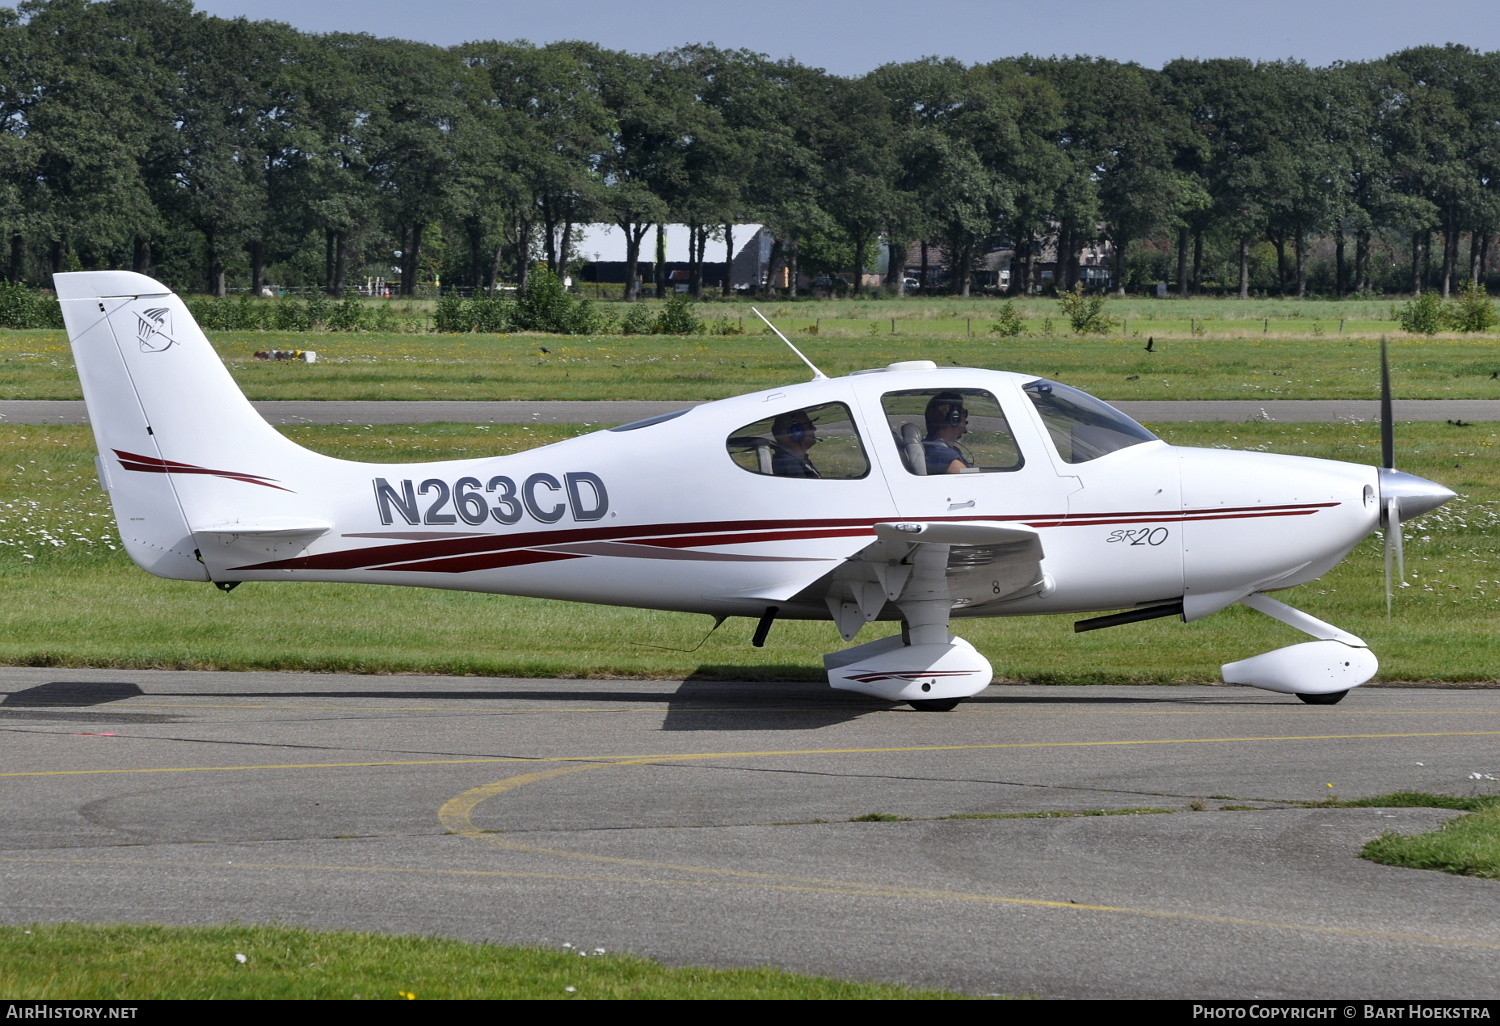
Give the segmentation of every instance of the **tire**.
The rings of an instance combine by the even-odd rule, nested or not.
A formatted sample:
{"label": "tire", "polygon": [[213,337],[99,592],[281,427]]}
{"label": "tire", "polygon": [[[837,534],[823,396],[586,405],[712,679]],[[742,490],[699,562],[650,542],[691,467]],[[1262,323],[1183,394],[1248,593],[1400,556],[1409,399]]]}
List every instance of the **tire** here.
{"label": "tire", "polygon": [[1304,703],[1312,705],[1330,705],[1337,704],[1348,694],[1348,690],[1335,692],[1316,694],[1308,694],[1298,693],[1297,697]]}
{"label": "tire", "polygon": [[910,700],[908,704],[915,710],[926,712],[947,712],[958,706],[962,699],[958,698],[932,699]]}

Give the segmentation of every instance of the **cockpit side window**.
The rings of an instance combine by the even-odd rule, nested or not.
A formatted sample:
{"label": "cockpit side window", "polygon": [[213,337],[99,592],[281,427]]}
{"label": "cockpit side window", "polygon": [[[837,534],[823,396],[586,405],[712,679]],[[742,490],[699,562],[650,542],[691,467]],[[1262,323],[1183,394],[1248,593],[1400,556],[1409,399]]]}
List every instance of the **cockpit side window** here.
{"label": "cockpit side window", "polygon": [[1124,414],[1100,400],[1076,388],[1038,378],[1022,386],[1039,413],[1060,456],[1068,464],[1081,464],[1127,447],[1158,439],[1150,431]]}
{"label": "cockpit side window", "polygon": [[727,440],[726,447],[730,458],[743,469],[752,473],[770,476],[809,479],[862,479],[869,473],[869,461],[848,407],[840,402],[787,410],[734,431]]}
{"label": "cockpit side window", "polygon": [[914,475],[927,476],[954,473],[987,473],[1016,471],[1025,463],[998,402],[990,392],[977,389],[940,389],[930,388],[886,393],[882,398],[882,407],[894,443],[907,470]]}

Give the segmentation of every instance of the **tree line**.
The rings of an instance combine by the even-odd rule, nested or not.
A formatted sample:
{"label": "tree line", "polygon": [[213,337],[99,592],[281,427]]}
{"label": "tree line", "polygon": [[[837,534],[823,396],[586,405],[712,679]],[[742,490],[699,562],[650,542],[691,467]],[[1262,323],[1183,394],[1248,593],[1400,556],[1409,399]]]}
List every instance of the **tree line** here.
{"label": "tree line", "polygon": [[405,295],[427,282],[478,290],[526,280],[533,265],[566,274],[579,224],[611,222],[627,239],[627,264],[651,260],[652,227],[666,222],[690,226],[694,293],[702,291],[701,266],[734,246],[733,225],[762,222],[773,235],[770,281],[874,265],[875,246],[889,246],[890,283],[898,287],[910,244],[942,251],[948,289],[967,295],[984,258],[1003,240],[1017,252],[1011,289],[1031,292],[1046,248],[1065,254],[1048,286],[1068,290],[1080,273],[1070,254],[1107,242],[1120,290],[1166,279],[1182,296],[1206,290],[1249,296],[1256,284],[1281,294],[1452,291],[1462,278],[1482,282],[1500,215],[1500,55],[1456,46],[1411,48],[1376,61],[1311,67],[1298,62],[1178,59],[1157,70],[1101,58],[1020,56],[974,65],[930,57],[847,77],[741,50],[694,46],[643,56],[583,43],[472,42],[448,48],[362,34],[307,34],[278,23],[210,18],[184,0],[29,0],[0,13],[0,215],[9,245],[0,262],[7,280],[47,283],[55,271],[116,267],[152,273],[175,287],[218,293],[274,283],[318,287],[335,296],[377,274],[397,279]]}

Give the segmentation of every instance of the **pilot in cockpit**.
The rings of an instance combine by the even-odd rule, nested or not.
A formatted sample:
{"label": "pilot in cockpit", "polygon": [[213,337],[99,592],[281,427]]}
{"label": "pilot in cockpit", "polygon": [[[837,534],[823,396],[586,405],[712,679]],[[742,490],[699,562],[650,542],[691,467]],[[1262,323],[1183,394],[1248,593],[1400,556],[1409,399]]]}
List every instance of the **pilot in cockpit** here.
{"label": "pilot in cockpit", "polygon": [[808,451],[817,443],[816,426],[806,410],[799,409],[777,416],[772,423],[772,436],[775,443],[771,459],[772,474],[776,476],[802,478],[818,478],[822,476],[808,457]]}
{"label": "pilot in cockpit", "polygon": [[932,398],[925,408],[926,434],[923,443],[928,475],[963,472],[976,465],[960,448],[958,442],[968,431],[968,411],[963,404],[963,397],[955,392],[942,392]]}

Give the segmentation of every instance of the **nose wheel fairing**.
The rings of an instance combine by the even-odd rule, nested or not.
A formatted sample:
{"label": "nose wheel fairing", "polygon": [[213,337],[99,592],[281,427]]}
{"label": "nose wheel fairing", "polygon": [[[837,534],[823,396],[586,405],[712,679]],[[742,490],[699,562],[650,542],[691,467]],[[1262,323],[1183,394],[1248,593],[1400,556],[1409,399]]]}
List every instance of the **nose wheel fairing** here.
{"label": "nose wheel fairing", "polygon": [[1223,665],[1221,671],[1225,683],[1250,685],[1270,691],[1301,696],[1338,696],[1372,679],[1378,669],[1378,661],[1362,639],[1266,595],[1257,592],[1242,599],[1241,603],[1312,636],[1317,640],[1286,647]]}
{"label": "nose wheel fairing", "polygon": [[1378,661],[1368,648],[1353,647],[1336,641],[1312,641],[1286,647],[1222,666],[1222,675],[1225,683],[1244,684],[1279,693],[1305,695],[1341,694],[1370,680],[1378,669]]}

